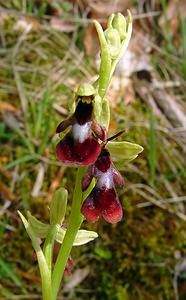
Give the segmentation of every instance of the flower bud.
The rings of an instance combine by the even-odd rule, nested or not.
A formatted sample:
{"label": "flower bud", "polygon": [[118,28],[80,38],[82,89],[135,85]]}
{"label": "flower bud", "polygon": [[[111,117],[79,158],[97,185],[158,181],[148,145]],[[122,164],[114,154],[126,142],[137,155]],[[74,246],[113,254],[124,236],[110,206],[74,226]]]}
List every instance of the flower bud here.
{"label": "flower bud", "polygon": [[68,193],[66,189],[62,188],[59,188],[55,193],[52,200],[50,208],[50,223],[53,224],[57,224],[61,225],[63,221],[65,215],[67,202]]}
{"label": "flower bud", "polygon": [[109,29],[106,29],[104,33],[108,44],[109,45],[111,57],[114,59],[118,56],[120,52],[121,44],[120,35],[117,29],[111,28],[107,28]]}
{"label": "flower bud", "polygon": [[125,18],[121,13],[117,13],[114,17],[112,23],[113,28],[115,28],[119,33],[121,41],[123,41],[125,39],[126,35],[127,23]]}

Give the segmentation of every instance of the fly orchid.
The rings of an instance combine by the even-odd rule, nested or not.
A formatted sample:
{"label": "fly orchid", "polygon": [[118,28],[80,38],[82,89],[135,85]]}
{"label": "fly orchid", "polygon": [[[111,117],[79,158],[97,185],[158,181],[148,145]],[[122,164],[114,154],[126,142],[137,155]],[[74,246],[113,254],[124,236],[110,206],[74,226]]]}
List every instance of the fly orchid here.
{"label": "fly orchid", "polygon": [[[113,164],[111,160],[109,151],[105,148],[103,148],[97,160],[93,165],[89,167],[85,175],[82,180],[82,191],[86,190],[94,177],[96,179],[96,183],[91,193],[85,200],[80,210],[87,220],[93,223],[97,221],[102,216],[107,222],[112,223],[116,223],[121,221],[123,213],[122,212],[122,207],[119,200],[114,186],[122,188],[124,185],[124,180],[122,176]],[[117,134],[106,141],[112,140],[123,133],[123,131]]]}
{"label": "fly orchid", "polygon": [[102,147],[102,142],[105,142],[106,138],[106,131],[104,127],[100,126],[94,117],[94,97],[95,91],[93,87],[89,84],[83,84],[79,89],[77,93],[77,102],[76,106],[75,111],[69,118],[63,121],[59,124],[57,128],[56,133],[62,132],[71,126],[70,132],[66,134],[64,138],[57,144],[56,148],[56,152],[58,159],[67,164],[75,164],[84,166],[93,164],[97,159],[101,151]]}

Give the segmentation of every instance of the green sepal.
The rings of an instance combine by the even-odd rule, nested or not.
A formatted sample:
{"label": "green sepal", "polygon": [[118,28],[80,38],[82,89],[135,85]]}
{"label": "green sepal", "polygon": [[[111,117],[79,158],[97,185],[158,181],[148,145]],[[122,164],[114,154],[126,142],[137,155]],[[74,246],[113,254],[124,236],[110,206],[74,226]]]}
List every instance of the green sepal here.
{"label": "green sepal", "polygon": [[96,232],[92,231],[85,230],[81,229],[83,230],[78,230],[78,232],[75,239],[73,244],[74,246],[78,246],[83,245],[91,241],[92,241],[98,237],[98,234]]}
{"label": "green sepal", "polygon": [[42,238],[40,239],[46,238],[46,237],[48,233],[48,229],[49,231],[50,225],[48,224],[46,224],[40,221],[29,212],[27,212],[27,216],[29,225],[31,226],[32,230],[37,238]]}
{"label": "green sepal", "polygon": [[116,14],[111,14],[108,19],[107,22],[107,28],[112,28],[112,22],[115,15]]}
{"label": "green sepal", "polygon": [[102,113],[100,125],[104,126],[108,131],[110,120],[110,108],[109,101],[105,98],[103,98],[102,105]]}
{"label": "green sepal", "polygon": [[101,120],[102,108],[102,98],[97,94],[94,99],[94,103],[93,107],[94,111],[94,115],[98,123],[100,124]]}
{"label": "green sepal", "polygon": [[89,83],[82,83],[79,87],[77,92],[76,95],[79,96],[88,96],[95,95],[96,93],[96,91],[93,85]]}
{"label": "green sepal", "polygon": [[113,161],[115,162],[119,162],[123,164],[127,162],[131,161],[137,157],[139,153],[140,153],[143,151],[143,147],[137,144],[129,142],[124,141],[120,142],[110,142],[112,141],[108,142],[106,147],[107,147],[111,155]]}
{"label": "green sepal", "polygon": [[64,188],[62,187],[55,191],[53,198],[51,202],[50,211],[50,224],[57,224],[61,225],[64,219],[65,214],[66,210],[67,203],[68,191]]}
{"label": "green sepal", "polygon": [[127,22],[127,27],[125,33],[125,37],[122,42],[122,45],[120,55],[118,57],[117,61],[123,56],[129,44],[131,38],[132,32],[132,16],[130,12],[130,10],[127,10],[128,17]]}
{"label": "green sepal", "polygon": [[99,95],[97,95],[95,96],[94,109],[94,114],[97,121],[100,125],[104,127],[108,130],[110,119],[110,108],[108,100],[105,98],[102,99]]}
{"label": "green sepal", "polygon": [[[83,245],[93,240],[98,237],[98,234],[96,232],[92,231],[82,230],[78,230],[77,234],[74,241],[73,246],[78,246]],[[60,227],[58,231],[57,232],[56,237],[56,241],[60,243],[62,243],[67,229]]]}

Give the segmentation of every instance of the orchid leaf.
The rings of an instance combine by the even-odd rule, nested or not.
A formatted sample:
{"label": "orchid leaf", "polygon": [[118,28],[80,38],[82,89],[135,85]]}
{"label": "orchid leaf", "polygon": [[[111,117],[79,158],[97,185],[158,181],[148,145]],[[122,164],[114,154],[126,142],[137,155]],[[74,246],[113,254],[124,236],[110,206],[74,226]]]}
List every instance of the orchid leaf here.
{"label": "orchid leaf", "polygon": [[27,220],[22,214],[19,210],[18,213],[20,217],[27,232],[32,242],[33,246],[33,248],[36,250],[34,251],[40,250],[39,240],[32,228],[28,221]]}
{"label": "orchid leaf", "polygon": [[32,216],[30,212],[27,212],[28,222],[32,229],[32,230],[37,238],[46,238],[48,231],[50,227],[50,225],[48,224],[46,224],[38,220],[36,217]]}

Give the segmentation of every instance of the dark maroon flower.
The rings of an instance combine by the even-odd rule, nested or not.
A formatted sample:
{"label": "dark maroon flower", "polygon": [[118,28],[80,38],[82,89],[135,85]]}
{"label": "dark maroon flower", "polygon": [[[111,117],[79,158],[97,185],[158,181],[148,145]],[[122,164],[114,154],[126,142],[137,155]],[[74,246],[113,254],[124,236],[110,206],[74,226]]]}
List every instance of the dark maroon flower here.
{"label": "dark maroon flower", "polygon": [[124,187],[124,181],[121,175],[115,168],[111,161],[110,154],[107,149],[103,149],[97,160],[94,165],[89,167],[87,173],[83,178],[82,183],[82,190],[86,190],[94,176],[96,180],[96,184],[89,196],[85,200],[80,210],[87,220],[93,223],[97,221],[99,217],[103,217],[107,222],[111,223],[115,223],[119,222],[122,218],[122,207],[120,203],[115,189],[115,185],[119,187]]}
{"label": "dark maroon flower", "polygon": [[58,143],[56,147],[56,151],[58,159],[68,164],[74,163],[80,165],[89,165],[94,163],[99,155],[101,151],[103,142],[107,141],[106,140],[106,130],[97,123],[93,116],[93,103],[91,97],[83,97],[82,99],[80,98],[75,111],[73,115],[67,119],[61,122],[58,126],[56,132],[59,133],[71,126],[70,132],[66,134],[64,138]]}

